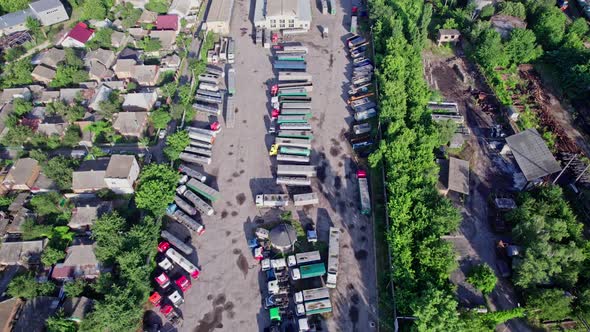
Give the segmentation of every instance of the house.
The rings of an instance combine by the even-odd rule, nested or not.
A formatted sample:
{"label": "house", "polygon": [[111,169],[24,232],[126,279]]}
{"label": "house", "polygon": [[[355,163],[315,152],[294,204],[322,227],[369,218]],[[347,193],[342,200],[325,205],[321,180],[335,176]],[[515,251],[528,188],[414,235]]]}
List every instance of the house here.
{"label": "house", "polygon": [[64,61],[65,59],[65,51],[61,49],[53,48],[52,48],[43,53],[43,54],[40,60],[40,64],[42,64],[48,67],[56,69],[58,64]]}
{"label": "house", "polygon": [[62,281],[68,281],[81,278],[82,279],[93,280],[99,277],[103,269],[94,252],[94,242],[86,238],[75,238],[72,245],[66,248],[66,257],[63,263],[59,263],[55,266],[51,276],[54,279]]}
{"label": "house", "polygon": [[75,230],[79,230],[84,231],[89,230],[93,226],[97,219],[101,217],[102,215],[111,211],[113,207],[112,202],[107,201],[95,200],[89,201],[75,201],[75,207],[72,212],[72,217],[67,226]]}
{"label": "house", "polygon": [[60,91],[50,91],[46,90],[44,91],[43,91],[40,97],[37,101],[38,102],[44,104],[46,104],[54,102],[58,100],[59,100],[60,95]]}
{"label": "house", "polygon": [[130,194],[134,192],[133,186],[139,175],[140,169],[139,165],[133,155],[113,155],[106,170],[105,181],[110,189],[117,194]]}
{"label": "house", "polygon": [[2,183],[3,186],[11,190],[30,190],[39,175],[41,169],[37,160],[30,158],[22,158],[18,159],[9,171]]}
{"label": "house", "polygon": [[162,58],[161,63],[162,68],[173,69],[175,70],[179,68],[181,61],[180,57],[176,54],[173,54]]}
{"label": "house", "polygon": [[4,332],[8,332],[13,331],[15,320],[19,312],[20,313],[25,302],[19,298],[10,298],[0,302],[0,331]]}
{"label": "house", "polygon": [[63,88],[61,89],[60,90],[60,99],[64,101],[65,103],[70,104],[75,102],[77,98],[82,96],[86,90],[81,88]]}
{"label": "house", "polygon": [[455,29],[439,29],[437,37],[437,43],[439,47],[442,43],[449,43],[447,42],[455,43],[459,40],[460,36],[460,31]]}
{"label": "house", "polygon": [[64,315],[70,320],[80,323],[91,310],[93,304],[93,300],[83,296],[81,297],[75,297],[71,298],[69,297],[65,299],[63,305]]}
{"label": "house", "polygon": [[55,182],[44,174],[40,173],[31,190],[32,193],[38,193],[54,191],[59,191],[59,188]]}
{"label": "house", "polygon": [[197,14],[199,9],[200,4],[200,0],[173,0],[168,10],[168,14],[172,14],[177,15],[181,18],[188,16],[192,16]]}
{"label": "house", "polygon": [[449,160],[442,160],[438,161],[440,168],[440,181],[438,186],[442,195],[447,195],[450,191],[466,195],[469,195],[469,162],[464,160],[458,159],[450,156]]}
{"label": "house", "polygon": [[131,59],[137,61],[135,62],[139,61],[141,53],[139,50],[136,50],[128,48],[125,48],[119,53],[118,58],[119,59]]}
{"label": "house", "polygon": [[41,296],[40,296],[27,300],[19,313],[16,321],[14,324],[13,331],[45,331],[45,326],[47,319],[55,314],[57,310],[59,299],[55,297]]}
{"label": "house", "polygon": [[132,77],[139,85],[144,86],[154,86],[157,84],[159,76],[159,67],[156,65],[145,65],[135,65],[133,68],[133,72]]}
{"label": "house", "polygon": [[113,31],[111,35],[111,45],[117,48],[127,45],[130,41],[130,37],[126,34],[122,32],[117,31]]}
{"label": "house", "polygon": [[17,98],[21,98],[27,100],[31,100],[32,95],[31,91],[27,88],[25,87],[21,87],[23,88],[10,88],[2,90],[2,94],[0,96],[0,103],[9,103],[13,101],[13,100]]}
{"label": "house", "polygon": [[155,12],[144,10],[139,18],[137,22],[140,24],[151,24],[155,22],[157,18],[158,14]]}
{"label": "house", "polygon": [[140,40],[144,38],[144,37],[148,35],[149,31],[144,29],[140,27],[133,27],[135,28],[130,28],[126,31],[128,31],[130,36],[131,36],[136,40]]}
{"label": "house", "polygon": [[179,29],[179,17],[176,15],[158,15],[155,24],[156,26],[156,30],[165,30],[178,31]]}
{"label": "house", "polygon": [[40,1],[30,2],[29,7],[34,16],[40,21],[43,26],[47,26],[51,25],[65,21],[69,19],[69,17],[61,1],[59,0],[38,0]]}
{"label": "house", "polygon": [[164,51],[169,51],[174,50],[175,46],[177,33],[176,31],[164,30],[153,30],[149,33],[150,38],[158,39],[160,41],[161,45],[161,50]]}
{"label": "house", "polygon": [[125,79],[132,78],[134,74],[134,69],[136,65],[136,60],[132,59],[118,59],[115,64],[113,68],[116,76],[120,79]]}
{"label": "house", "polygon": [[158,97],[156,92],[134,93],[130,93],[126,95],[122,105],[123,110],[128,112],[143,111],[150,111],[153,107],[156,102]]}
{"label": "house", "polygon": [[147,126],[148,120],[148,112],[120,112],[116,114],[116,118],[113,124],[113,128],[119,133],[124,136],[133,137],[142,137]]}
{"label": "house", "polygon": [[21,265],[26,266],[37,265],[40,263],[40,259],[42,252],[47,240],[42,240],[13,242],[4,242],[0,248],[0,265]]}
{"label": "house", "polygon": [[[210,0],[209,9],[205,23],[205,29],[208,31],[223,35],[229,35],[230,25],[234,0]],[[258,11],[255,11],[255,26],[258,21],[256,21]],[[258,3],[264,0],[256,0],[256,7],[258,7]],[[261,14],[264,14],[264,9],[261,9]],[[273,0],[278,1],[282,4],[283,0]],[[291,0],[291,4],[296,1]],[[263,4],[261,4],[261,8],[264,8]],[[262,17],[259,21],[263,21]],[[309,0],[307,0],[308,4]]]}
{"label": "house", "polygon": [[55,70],[50,68],[43,65],[37,65],[31,73],[33,80],[47,84],[51,82],[54,78],[56,74]]}
{"label": "house", "polygon": [[490,18],[491,26],[504,38],[508,38],[512,30],[517,29],[515,28],[525,29],[527,25],[525,21],[517,17],[505,15],[495,15]]}
{"label": "house", "polygon": [[103,80],[112,78],[114,76],[114,72],[107,67],[105,66],[101,63],[97,62],[93,62],[90,66],[89,73],[89,77],[97,81],[101,81]]}
{"label": "house", "polygon": [[514,157],[515,161],[522,172],[527,182],[523,188],[524,189],[533,184],[542,182],[542,178],[560,171],[561,167],[547,146],[541,135],[533,127],[521,132],[506,138],[506,145],[501,154],[511,153]]}
{"label": "house", "polygon": [[61,42],[61,46],[66,47],[76,47],[81,48],[85,47],[86,42],[90,40],[94,35],[94,30],[89,28],[85,23],[79,22],[64,38]]}
{"label": "house", "polygon": [[13,33],[27,30],[26,25],[26,20],[28,16],[33,16],[31,11],[28,7],[27,9],[16,11],[17,12],[8,13],[0,17],[0,36],[12,34]]}
{"label": "house", "polygon": [[114,90],[123,91],[126,89],[127,83],[126,81],[120,80],[110,80],[112,81],[107,81],[103,82],[104,85]]}
{"label": "house", "polygon": [[88,53],[85,58],[85,65],[90,68],[89,73],[90,78],[99,81],[112,78],[115,73],[109,69],[115,62],[116,56],[114,52],[110,50],[101,49],[97,49]]}
{"label": "house", "polygon": [[38,133],[48,136],[56,135],[62,137],[65,133],[66,129],[68,125],[68,122],[64,120],[61,116],[46,116],[39,124],[37,130]]}
{"label": "house", "polygon": [[79,168],[73,172],[72,181],[72,191],[75,193],[81,193],[94,192],[103,189],[107,187],[104,179],[109,160],[105,158],[83,161]]}
{"label": "house", "polygon": [[93,81],[88,81],[84,82],[81,82],[77,84],[82,88],[86,89],[90,89],[94,90],[94,89],[98,88],[99,84],[99,82]]}

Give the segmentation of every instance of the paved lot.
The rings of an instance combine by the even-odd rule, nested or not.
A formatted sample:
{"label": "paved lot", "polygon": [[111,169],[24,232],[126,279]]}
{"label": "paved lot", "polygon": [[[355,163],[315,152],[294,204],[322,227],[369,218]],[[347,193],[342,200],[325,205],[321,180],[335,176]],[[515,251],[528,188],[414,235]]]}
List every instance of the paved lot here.
{"label": "paved lot", "polygon": [[[269,51],[253,44],[250,34],[241,35],[240,28],[252,29],[247,15],[251,7],[250,1],[238,0],[235,4],[232,25],[232,35],[236,40],[236,73],[237,77],[236,124],[234,129],[224,129],[215,142],[213,153],[214,162],[204,169],[212,178],[208,183],[220,190],[223,198],[213,204],[217,214],[203,220],[206,227],[205,235],[192,237],[196,253],[192,258],[202,269],[202,275],[186,295],[183,307],[184,324],[179,331],[261,331],[269,324],[267,311],[262,308],[261,290],[266,288],[259,268],[247,246],[247,238],[251,238],[258,219],[264,217],[266,221],[277,220],[276,213],[256,210],[253,197],[259,193],[286,192],[286,188],[277,187],[274,183],[275,160],[270,159],[267,152],[273,138],[266,134],[269,112],[267,85],[273,77]],[[332,291],[333,315],[324,322],[328,331],[370,331],[369,323],[376,320],[376,288],[372,228],[368,218],[360,216],[358,212],[358,190],[354,176],[355,168],[350,148],[343,137],[351,117],[347,111],[343,93],[347,87],[347,72],[350,68],[342,40],[346,32],[343,15],[344,9],[339,7],[337,16],[322,16],[314,6],[314,27],[308,35],[292,39],[304,42],[309,47],[308,70],[314,77],[313,107],[314,115],[312,122],[314,133],[312,164],[318,165],[318,178],[313,187],[320,197],[320,206],[292,212],[302,221],[315,223],[321,240],[327,241],[329,226],[335,226],[342,230],[338,287]],[[330,37],[322,39],[315,25],[329,26]],[[350,12],[350,2],[345,0],[346,12]],[[204,123],[196,120],[194,124]]]}

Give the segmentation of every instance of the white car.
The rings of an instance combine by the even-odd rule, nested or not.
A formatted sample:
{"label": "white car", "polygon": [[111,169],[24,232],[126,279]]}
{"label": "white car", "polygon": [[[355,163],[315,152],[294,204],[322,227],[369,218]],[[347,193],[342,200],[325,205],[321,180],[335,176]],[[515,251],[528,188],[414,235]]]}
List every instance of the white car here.
{"label": "white car", "polygon": [[168,132],[164,129],[165,130],[161,130],[159,134],[159,139],[164,139],[166,137],[167,133]]}

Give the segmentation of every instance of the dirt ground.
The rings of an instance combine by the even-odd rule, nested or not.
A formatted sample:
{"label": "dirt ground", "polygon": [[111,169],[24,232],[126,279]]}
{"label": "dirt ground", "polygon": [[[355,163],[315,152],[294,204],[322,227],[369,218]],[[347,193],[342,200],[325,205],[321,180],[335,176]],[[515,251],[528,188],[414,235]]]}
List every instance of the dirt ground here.
{"label": "dirt ground", "polygon": [[[471,133],[464,149],[460,156],[470,162],[470,193],[462,203],[457,199],[454,204],[460,208],[463,220],[457,233],[447,237],[455,246],[458,256],[459,268],[452,273],[451,279],[457,286],[457,296],[462,307],[472,308],[486,304],[482,294],[465,281],[466,274],[474,266],[484,261],[496,270],[495,240],[503,238],[492,232],[488,219],[488,208],[487,199],[492,190],[511,191],[515,180],[512,175],[517,172],[512,163],[504,159],[495,151],[489,148],[489,133],[494,122],[493,115],[482,111],[476,104],[470,90],[489,92],[477,73],[463,57],[452,54],[445,56],[435,55],[427,50],[424,54],[425,75],[430,86],[440,92],[445,101],[457,103]],[[518,299],[509,280],[499,278],[499,282],[489,299],[489,304],[492,310],[505,310],[518,307]],[[513,320],[505,324],[501,325],[498,330],[503,331],[525,331],[530,330],[521,320]]]}
{"label": "dirt ground", "polygon": [[[259,222],[277,221],[279,213],[258,210],[254,203],[255,194],[288,192],[275,184],[276,159],[267,156],[274,137],[266,134],[270,112],[268,85],[275,76],[272,70],[270,51],[254,44],[250,34],[252,27],[249,17],[255,1],[239,0],[235,2],[230,34],[236,41],[236,69],[235,129],[224,128],[215,141],[213,152],[213,162],[203,169],[211,178],[207,183],[220,191],[222,198],[213,204],[216,214],[203,219],[206,231],[200,238],[193,234],[193,244],[197,252],[190,259],[202,268],[201,276],[187,293],[182,308],[184,323],[179,331],[203,332],[208,331],[261,331],[269,325],[269,314],[262,306],[262,297],[266,291],[265,280],[247,244]],[[354,174],[356,170],[350,147],[342,136],[348,129],[351,118],[346,108],[345,95],[350,68],[343,42],[348,22],[343,13],[350,12],[350,0],[336,3],[339,7],[335,16],[323,15],[313,6],[313,27],[309,33],[292,39],[303,43],[309,47],[308,68],[314,79],[312,128],[314,132],[312,164],[318,166],[318,176],[313,185],[313,191],[319,194],[320,205],[299,210],[291,209],[294,216],[302,221],[315,223],[320,240],[327,241],[329,226],[339,227],[342,231],[337,289],[331,291],[333,313],[324,323],[324,331],[372,331],[371,324],[377,320],[377,296],[372,228],[369,219],[358,213],[358,189]],[[322,40],[317,25],[329,27],[329,37]],[[203,125],[208,120],[200,115],[193,125]],[[175,232],[187,234],[185,229],[176,227]],[[293,320],[286,325],[297,326]],[[242,33],[241,28],[247,29],[248,33]]]}

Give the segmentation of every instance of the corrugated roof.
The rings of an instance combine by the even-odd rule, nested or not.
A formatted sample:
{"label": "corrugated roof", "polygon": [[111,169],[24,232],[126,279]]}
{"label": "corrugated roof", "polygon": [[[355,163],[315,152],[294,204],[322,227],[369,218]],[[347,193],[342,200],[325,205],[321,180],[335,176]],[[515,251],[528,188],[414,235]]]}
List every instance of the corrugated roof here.
{"label": "corrugated roof", "polygon": [[232,12],[234,1],[232,0],[211,0],[208,14],[205,22],[219,22],[221,21],[230,23],[231,19]]}
{"label": "corrugated roof", "polygon": [[159,30],[178,30],[179,20],[179,19],[178,15],[159,15],[156,20],[156,29]]}
{"label": "corrugated roof", "polygon": [[32,9],[39,13],[42,12],[57,8],[63,7],[63,4],[58,0],[38,0],[40,1],[31,2],[29,5]]}
{"label": "corrugated roof", "polygon": [[132,155],[112,155],[106,171],[106,178],[122,178],[124,179],[128,177],[132,167],[135,162],[135,157]]}
{"label": "corrugated roof", "polygon": [[78,41],[82,43],[86,43],[91,37],[93,35],[94,31],[93,29],[89,29],[85,23],[81,22],[80,22],[68,33],[68,37],[69,37]]}
{"label": "corrugated roof", "polygon": [[273,246],[280,248],[286,248],[292,246],[296,242],[297,238],[297,234],[295,230],[291,225],[283,223],[278,225],[271,230],[269,236],[271,242]]}
{"label": "corrugated roof", "polygon": [[469,194],[469,162],[467,161],[451,157],[449,160],[449,170],[448,189],[457,192],[465,194]]}
{"label": "corrugated roof", "polygon": [[531,181],[557,172],[561,170],[561,166],[554,157],[541,136],[536,129],[528,129],[524,131],[506,138],[506,141],[527,181]]}

